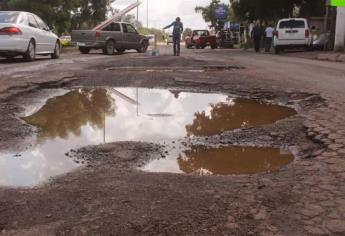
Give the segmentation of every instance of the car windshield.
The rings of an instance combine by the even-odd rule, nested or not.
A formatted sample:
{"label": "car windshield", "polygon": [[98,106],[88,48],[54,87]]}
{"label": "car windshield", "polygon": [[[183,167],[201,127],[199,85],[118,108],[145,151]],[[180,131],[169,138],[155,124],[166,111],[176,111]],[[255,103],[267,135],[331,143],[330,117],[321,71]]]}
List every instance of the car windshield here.
{"label": "car windshield", "polygon": [[203,36],[208,36],[208,31],[196,31],[195,30],[194,35]]}
{"label": "car windshield", "polygon": [[17,21],[19,14],[18,12],[0,12],[0,23],[15,23]]}
{"label": "car windshield", "polygon": [[279,28],[281,29],[294,28],[305,28],[305,22],[302,20],[290,20],[288,21],[284,21],[280,22]]}

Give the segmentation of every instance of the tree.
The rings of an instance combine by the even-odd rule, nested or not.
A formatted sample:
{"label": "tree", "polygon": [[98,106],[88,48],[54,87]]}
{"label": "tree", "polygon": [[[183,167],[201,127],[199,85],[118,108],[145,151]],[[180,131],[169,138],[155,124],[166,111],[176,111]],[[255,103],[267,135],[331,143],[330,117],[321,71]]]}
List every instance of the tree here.
{"label": "tree", "polygon": [[242,20],[247,20],[251,21],[258,20],[265,20],[267,21],[276,20],[280,18],[292,17],[293,11],[295,5],[301,8],[300,13],[300,17],[317,16],[322,16],[324,13],[325,5],[324,0],[254,0],[230,0],[231,6],[233,10],[236,17]]}
{"label": "tree", "polygon": [[0,0],[0,10],[9,10],[26,11],[34,13],[42,18],[49,26],[55,26],[55,30],[58,34],[70,32],[73,29],[89,28],[105,20],[111,8],[111,4],[116,0],[34,0]]}
{"label": "tree", "polygon": [[211,23],[210,27],[213,28],[217,28],[222,27],[218,24],[222,23],[216,19],[214,14],[217,7],[221,4],[220,0],[212,0],[210,4],[204,7],[198,6],[195,8],[195,12],[197,13],[201,13],[204,20]]}
{"label": "tree", "polygon": [[188,28],[186,28],[183,33],[183,39],[184,39],[188,36],[192,34],[192,29]]}

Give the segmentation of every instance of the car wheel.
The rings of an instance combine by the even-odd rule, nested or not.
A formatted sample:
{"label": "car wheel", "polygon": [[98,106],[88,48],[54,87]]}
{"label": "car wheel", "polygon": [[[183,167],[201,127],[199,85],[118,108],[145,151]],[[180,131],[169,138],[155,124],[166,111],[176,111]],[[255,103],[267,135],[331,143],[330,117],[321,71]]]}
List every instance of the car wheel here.
{"label": "car wheel", "polygon": [[115,42],[112,40],[108,40],[106,43],[104,50],[103,48],[103,53],[107,55],[114,55],[115,47]]}
{"label": "car wheel", "polygon": [[90,52],[90,48],[83,47],[79,47],[79,49],[80,53],[84,54],[88,54]]}
{"label": "car wheel", "polygon": [[217,47],[217,45],[211,45],[211,49],[216,49]]}
{"label": "car wheel", "polygon": [[137,50],[138,53],[145,53],[147,51],[148,47],[148,42],[144,41],[143,43],[142,41],[140,48],[138,49]]}
{"label": "car wheel", "polygon": [[24,55],[24,59],[29,62],[34,61],[35,59],[36,53],[36,49],[35,44],[33,40],[32,39],[29,43],[27,50]]}
{"label": "car wheel", "polygon": [[57,41],[54,49],[54,53],[51,54],[51,58],[54,59],[58,59],[60,57],[61,47],[59,42]]}
{"label": "car wheel", "polygon": [[201,46],[199,45],[194,46],[197,48],[195,49],[201,49]]}

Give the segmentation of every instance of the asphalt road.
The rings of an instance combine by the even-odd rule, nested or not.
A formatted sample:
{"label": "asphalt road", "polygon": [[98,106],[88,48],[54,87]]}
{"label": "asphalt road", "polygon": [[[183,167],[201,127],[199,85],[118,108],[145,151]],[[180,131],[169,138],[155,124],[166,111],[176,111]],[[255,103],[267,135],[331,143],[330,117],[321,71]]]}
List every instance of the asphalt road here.
{"label": "asphalt road", "polygon": [[[100,85],[105,86],[122,86],[178,88],[229,93],[233,92],[262,98],[273,97],[287,104],[291,102],[300,103],[298,116],[255,131],[243,130],[243,139],[250,139],[246,144],[256,142],[294,145],[297,150],[306,155],[279,171],[254,175],[212,177],[168,174],[163,173],[155,174],[141,172],[131,168],[129,161],[143,158],[141,154],[159,155],[157,147],[143,143],[118,143],[95,147],[85,151],[85,156],[106,161],[93,168],[84,168],[60,177],[45,186],[29,189],[0,188],[0,233],[7,235],[202,235],[345,235],[345,126],[345,68],[344,64],[312,60],[309,53],[273,55],[235,50],[182,50],[182,57],[171,57],[171,47],[160,47],[161,54],[158,58],[130,52],[121,55],[107,56],[97,53],[82,55],[76,52],[65,54],[58,61],[41,58],[29,64],[18,59],[9,61],[0,59],[0,107],[2,114],[0,118],[0,149],[14,148],[25,137],[33,134],[32,130],[15,116],[26,101],[26,91],[34,93],[45,87],[59,87],[64,82],[70,86]],[[243,69],[223,71],[153,71],[144,69],[160,67],[183,68],[193,67],[202,69],[204,65],[236,66]],[[236,132],[215,139],[217,143],[221,142],[232,144],[231,135],[240,135]]]}

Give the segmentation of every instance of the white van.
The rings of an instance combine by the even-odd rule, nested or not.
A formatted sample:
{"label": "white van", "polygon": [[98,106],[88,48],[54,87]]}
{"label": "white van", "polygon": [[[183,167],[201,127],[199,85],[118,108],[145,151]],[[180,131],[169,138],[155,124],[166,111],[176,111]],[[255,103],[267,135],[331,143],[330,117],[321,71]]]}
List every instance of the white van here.
{"label": "white van", "polygon": [[308,21],[304,18],[289,18],[285,19],[282,19],[278,22],[275,33],[274,38],[274,44],[275,52],[278,53],[285,49],[292,48],[303,48],[309,50],[312,46],[312,37],[311,32],[309,28]]}

